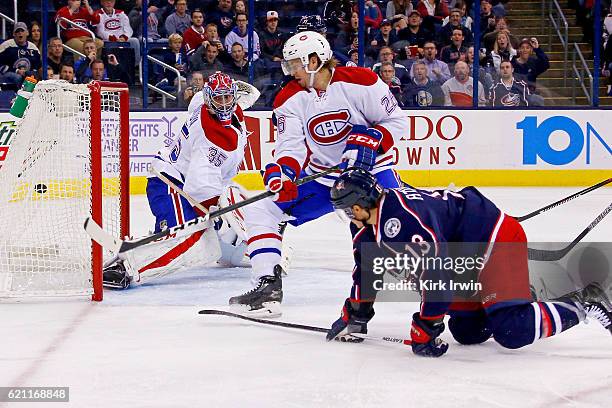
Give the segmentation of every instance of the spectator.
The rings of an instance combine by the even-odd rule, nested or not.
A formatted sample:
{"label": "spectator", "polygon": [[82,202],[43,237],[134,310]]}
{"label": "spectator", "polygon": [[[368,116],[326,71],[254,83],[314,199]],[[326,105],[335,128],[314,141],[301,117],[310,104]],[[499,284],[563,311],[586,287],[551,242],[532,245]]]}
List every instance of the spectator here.
{"label": "spectator", "polygon": [[[472,17],[467,14],[467,5],[464,0],[457,0],[454,5],[454,8],[459,9],[461,15],[460,24],[465,27],[472,32],[472,27],[473,21]],[[450,19],[450,15],[444,18],[442,22],[443,27],[447,25]]]}
{"label": "spectator", "polygon": [[261,55],[266,61],[277,62],[281,62],[283,55],[282,50],[284,42],[284,35],[277,29],[279,20],[278,13],[275,11],[268,11],[266,14],[266,28],[260,32],[259,35],[261,43]]}
{"label": "spectator", "polygon": [[379,62],[375,64],[372,68],[374,72],[380,75],[379,71],[383,63],[389,63],[393,65],[394,69],[394,74],[400,81],[402,85],[407,85],[410,81],[410,77],[406,68],[406,67],[398,63],[394,63],[395,53],[390,47],[381,47],[379,54]]}
{"label": "spectator", "polygon": [[239,13],[247,14],[247,11],[245,2],[242,0],[236,0],[234,3],[233,9],[234,15],[241,14]]}
{"label": "spectator", "polygon": [[[181,95],[179,95],[178,102],[178,106],[181,108],[186,108],[189,104],[194,95],[203,88],[205,80],[202,73],[196,71],[191,74],[190,83],[188,87],[181,91]],[[211,47],[214,48],[216,51],[216,47]]]}
{"label": "spectator", "polygon": [[[485,67],[486,55],[484,54],[480,55],[479,63],[479,81],[483,83],[486,91],[490,90],[493,85],[493,76],[494,70],[490,67]],[[474,56],[475,58],[474,50],[474,46],[469,46],[466,55],[466,61],[469,67],[469,72],[473,72]]]}
{"label": "spectator", "polygon": [[206,31],[203,25],[204,19],[204,13],[199,9],[195,9],[191,14],[191,26],[183,32],[183,37],[184,49],[187,56],[192,55],[203,43],[206,39]]}
{"label": "spectator", "polygon": [[[92,38],[89,32],[82,29],[82,27],[86,27],[94,22],[93,18],[94,12],[89,4],[88,0],[83,0],[84,7],[81,7],[81,0],[68,0],[67,6],[61,8],[57,11],[56,18],[56,23],[59,23],[62,30],[61,33],[64,43],[69,47],[83,54],[83,46],[85,41]],[[95,38],[99,56],[104,44],[102,40]],[[59,19],[64,18],[72,22],[72,25]],[[74,59],[79,59],[76,53]]]}
{"label": "spectator", "polygon": [[31,42],[38,48],[40,55],[42,55],[42,42],[41,27],[39,23],[35,21],[34,20],[31,24],[29,32],[30,33],[29,40]]}
{"label": "spectator", "polygon": [[416,45],[420,48],[424,47],[425,42],[433,40],[433,34],[422,25],[422,18],[420,13],[415,10],[410,13],[408,17],[408,24],[406,28],[402,29],[398,32],[398,39],[401,40],[408,41],[410,45]]}
{"label": "spectator", "polygon": [[493,49],[489,55],[486,62],[490,66],[492,66],[498,76],[499,75],[501,62],[505,60],[510,61],[517,55],[517,51],[512,47],[508,33],[505,31],[499,31]]}
{"label": "spectator", "polygon": [[[327,27],[325,22],[321,16],[317,15],[306,15],[301,18],[300,21],[296,27],[297,32],[309,31],[313,31],[318,33],[324,36],[331,42],[327,32]],[[342,65],[348,62],[347,53],[342,54],[341,50],[334,47],[332,47],[333,55]]]}
{"label": "spectator", "polygon": [[25,77],[35,73],[41,67],[41,56],[36,46],[32,42],[28,41],[28,30],[26,24],[22,22],[18,22],[14,25],[13,34],[13,39],[6,40],[0,44],[0,82],[5,82],[20,85]]}
{"label": "spectator", "polygon": [[505,17],[497,17],[496,22],[495,29],[485,34],[482,38],[482,42],[488,53],[492,50],[497,38],[498,32],[506,32],[514,49],[518,48],[519,39],[512,35],[510,31]]}
{"label": "spectator", "polygon": [[413,6],[410,0],[391,0],[387,2],[386,9],[386,19],[390,21],[394,18],[399,16],[397,15],[408,16],[413,10]]}
{"label": "spectator", "polygon": [[187,11],[187,0],[175,0],[175,11],[166,18],[165,23],[165,28],[168,35],[169,36],[175,33],[182,34],[191,26],[191,18]]}
{"label": "spectator", "polygon": [[207,42],[200,47],[199,47],[197,51],[191,55],[190,59],[191,71],[200,71],[206,78],[216,71],[223,71],[223,64],[219,59],[219,49],[213,44]]}
{"label": "spectator", "polygon": [[128,17],[123,10],[115,9],[115,0],[101,0],[102,9],[95,11],[93,20],[96,25],[96,33],[98,37],[105,41],[114,42],[128,42],[134,54],[134,62],[140,61],[140,43],[138,39],[132,37],[133,31]]}
{"label": "spectator", "polygon": [[[436,60],[437,50],[435,43],[431,41],[429,41],[424,44],[423,51],[424,57],[423,61],[427,67],[428,72],[428,76],[432,81],[436,81],[439,83],[443,83],[451,77],[450,72],[448,65],[444,62],[437,59]],[[414,73],[411,69],[410,76],[414,78]]]}
{"label": "spectator", "polygon": [[416,9],[422,17],[424,21],[423,23],[430,31],[435,32],[435,27],[442,24],[443,19],[449,15],[448,7],[445,0],[420,0],[417,5]]}
{"label": "spectator", "polygon": [[487,33],[493,30],[496,24],[496,17],[492,10],[492,3],[488,0],[481,0],[480,17],[480,33]]}
{"label": "spectator", "polygon": [[[467,63],[462,61],[460,61],[455,64],[454,71],[454,76],[445,82],[441,87],[444,94],[445,106],[466,107],[472,107],[473,89],[473,79],[469,74],[469,69]],[[478,83],[478,106],[485,106],[486,102],[485,91],[481,83]]]}
{"label": "spectator", "polygon": [[370,43],[370,48],[368,51],[368,55],[375,55],[379,52],[381,47],[386,46],[390,46],[398,40],[397,34],[395,30],[392,30],[392,25],[390,20],[384,19],[381,24],[379,32],[375,35],[374,39]]}
{"label": "spectator", "polygon": [[418,60],[412,65],[414,76],[406,90],[406,105],[415,107],[438,106],[444,106],[444,94],[439,83],[428,78],[428,73],[427,66],[422,60]]}
{"label": "spectator", "polygon": [[54,75],[60,75],[60,66],[69,62],[73,61],[73,57],[64,52],[62,40],[58,37],[53,37],[48,40],[47,61],[48,65],[53,69]]}
{"label": "spectator", "polygon": [[239,80],[248,81],[248,62],[246,58],[244,48],[241,43],[237,42],[230,47],[231,51],[231,61],[225,65],[224,71],[235,79]]}
{"label": "spectator", "polygon": [[[247,29],[248,23],[247,15],[243,13],[236,15],[236,27],[229,32],[225,39],[225,45],[226,49],[230,49],[234,43],[241,43],[246,54],[249,50],[248,45],[248,33]],[[259,38],[257,32],[253,31],[253,62],[258,59],[261,52]]]}
{"label": "spectator", "polygon": [[515,80],[513,74],[514,69],[511,62],[508,60],[502,60],[500,66],[500,80],[491,89],[491,103],[493,107],[505,107],[528,106],[529,92],[527,84],[521,80]]}
{"label": "spectator", "polygon": [[123,82],[127,83],[129,81],[129,77],[127,73],[119,63],[114,54],[108,54],[108,63],[107,67],[102,60],[95,60],[91,66],[92,76],[90,80],[119,82]]}
{"label": "spectator", "polygon": [[441,47],[444,47],[448,45],[451,45],[452,41],[451,37],[452,37],[454,30],[462,30],[463,40],[466,45],[470,45],[473,41],[473,37],[472,32],[461,24],[461,11],[455,8],[450,12],[449,19],[449,23],[445,25],[439,30],[438,35],[438,42]]}
{"label": "spectator", "polygon": [[[340,32],[335,41],[335,49],[346,49],[344,53],[346,54],[352,43],[355,38],[358,37],[359,21],[359,16],[357,12],[352,12],[351,17],[349,22],[341,32]],[[366,36],[366,42],[367,40],[367,34]]]}
{"label": "spectator", "polygon": [[[209,23],[215,23],[217,27],[219,36],[223,39],[232,30],[234,19],[234,15],[232,9],[232,0],[218,0],[218,4],[215,9],[208,13],[208,17],[206,21]],[[229,46],[227,49],[229,50]]]}
{"label": "spectator", "polygon": [[59,79],[67,81],[70,83],[76,83],[74,66],[70,63],[66,63],[61,65],[59,76]]}
{"label": "spectator", "polygon": [[384,83],[388,85],[391,92],[395,97],[400,107],[405,107],[405,102],[402,90],[402,85],[400,81],[395,74],[395,70],[393,62],[386,61],[381,64],[379,72],[379,76]]}
{"label": "spectator", "polygon": [[333,33],[338,33],[344,31],[348,25],[353,12],[353,3],[349,0],[329,0],[324,4],[323,16],[328,30]]}
{"label": "spectator", "polygon": [[[512,64],[514,68],[514,74],[516,78],[527,82],[531,94],[533,94],[530,99],[530,105],[542,106],[544,102],[539,95],[535,95],[536,91],[536,81],[537,77],[550,68],[548,56],[542,51],[536,38],[532,37],[531,39],[524,38],[520,43],[517,56],[512,59]],[[532,52],[536,54],[532,57]]]}
{"label": "spectator", "polygon": [[88,83],[93,76],[91,69],[91,65],[97,60],[97,43],[90,38],[84,42],[83,51],[85,56],[76,61],[74,66],[78,82],[83,83]]}
{"label": "spectator", "polygon": [[350,67],[354,67],[358,66],[359,61],[358,60],[359,58],[357,49],[353,49],[349,51],[348,55],[349,59],[345,64],[345,66]]}
{"label": "spectator", "polygon": [[[169,45],[170,49],[163,54],[163,62],[177,69],[182,77],[187,70],[187,62],[188,60],[183,51],[182,46],[183,40],[180,34],[175,33],[170,35],[169,40]],[[183,79],[178,77],[175,71],[164,68],[163,74],[164,78],[155,85],[169,92],[174,92],[177,85],[177,81]]]}
{"label": "spectator", "polygon": [[[133,9],[129,12],[128,17],[135,37],[142,38],[142,0],[136,0],[136,3]],[[153,41],[158,41],[161,37],[158,30],[159,20],[154,10],[158,7],[149,5],[147,13],[147,32],[148,40]]]}
{"label": "spectator", "polygon": [[465,55],[467,51],[467,48],[464,43],[463,32],[460,28],[456,28],[452,31],[451,44],[446,46],[442,48],[441,53],[440,59],[449,65],[449,70],[453,68],[454,64],[458,61],[465,61]]}
{"label": "spectator", "polygon": [[366,33],[370,29],[378,29],[383,19],[383,14],[380,8],[376,3],[376,0],[365,0],[365,14],[364,19],[366,26]]}

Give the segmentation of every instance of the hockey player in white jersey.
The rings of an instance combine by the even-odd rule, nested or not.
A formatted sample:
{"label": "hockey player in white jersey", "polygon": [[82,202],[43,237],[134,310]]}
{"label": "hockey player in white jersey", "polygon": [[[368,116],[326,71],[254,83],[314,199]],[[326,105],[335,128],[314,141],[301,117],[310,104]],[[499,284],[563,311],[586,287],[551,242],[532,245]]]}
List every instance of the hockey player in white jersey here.
{"label": "hockey player in white jersey", "polygon": [[282,298],[281,269],[280,265],[282,237],[278,230],[278,223],[285,221],[296,226],[320,217],[333,211],[330,199],[330,189],[339,172],[319,178],[315,181],[296,186],[295,181],[302,175],[309,175],[340,164],[360,167],[373,172],[384,187],[399,187],[400,181],[392,167],[398,161],[398,151],[394,144],[394,137],[408,134],[409,126],[407,117],[398,107],[397,102],[387,86],[371,70],[357,67],[337,67],[328,41],[319,33],[307,31],[295,34],[284,45],[282,66],[285,74],[295,77],[278,94],[274,103],[274,112],[278,132],[274,153],[274,161],[265,166],[264,181],[267,189],[278,194],[273,198],[265,199],[243,208],[248,238],[248,250],[252,266],[252,289],[245,293],[231,298],[229,302],[231,307],[247,313],[270,316],[279,315]]}
{"label": "hockey player in white jersey", "polygon": [[[152,167],[186,193],[206,210],[221,204],[230,204],[243,199],[237,186],[227,188],[243,160],[247,136],[242,109],[237,104],[237,85],[228,75],[218,72],[210,76],[204,87],[205,103],[194,111],[183,125],[179,134],[171,144],[160,151],[152,161]],[[246,248],[244,229],[239,212],[233,212],[216,223],[215,229],[211,227],[195,233],[183,239],[169,239],[142,247],[127,254],[125,260],[104,270],[104,281],[107,286],[127,288],[132,280],[140,281],[169,274],[185,267],[198,265],[221,259],[224,264],[245,266],[244,259]],[[202,210],[194,206],[158,177],[150,176],[147,185],[147,195],[150,208],[156,219],[155,232],[180,224],[204,214]]]}

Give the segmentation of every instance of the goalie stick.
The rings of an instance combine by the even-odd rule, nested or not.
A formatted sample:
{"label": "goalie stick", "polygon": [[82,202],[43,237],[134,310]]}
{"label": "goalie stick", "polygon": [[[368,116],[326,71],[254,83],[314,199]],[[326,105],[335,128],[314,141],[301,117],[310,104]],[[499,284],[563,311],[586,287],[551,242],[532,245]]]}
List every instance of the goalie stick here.
{"label": "goalie stick", "polygon": [[528,257],[530,260],[541,261],[558,261],[564,257],[606,216],[612,209],[612,203],[590,224],[567,246],[558,250],[548,250],[528,248]]}
{"label": "goalie stick", "polygon": [[545,206],[537,210],[531,212],[525,215],[519,216],[513,216],[517,221],[521,222],[527,220],[556,207],[564,204],[576,198],[599,188],[608,184],[612,182],[612,178],[609,178],[598,183],[564,198],[553,203]]}
{"label": "goalie stick", "polygon": [[[236,318],[252,322],[280,327],[289,328],[322,333],[327,333],[329,329],[320,327],[299,324],[279,321],[256,318],[242,315],[235,313],[219,310],[209,309],[199,310],[198,314],[205,315],[217,315]],[[363,337],[352,334],[356,338],[364,340],[373,340],[382,342],[406,345],[410,345],[411,341],[407,339],[395,338],[386,336],[382,337],[366,336]]]}
{"label": "goalie stick", "polygon": [[[174,238],[180,236],[188,235],[205,228],[209,220],[262,199],[276,195],[268,190],[262,193],[235,204],[228,206],[186,222],[147,236],[135,239],[124,240],[114,237],[103,229],[94,221],[89,217],[85,220],[84,227],[88,235],[95,241],[118,255],[155,241],[166,239],[170,237]],[[334,166],[325,170],[297,180],[295,184],[300,185],[306,183],[333,172],[340,167]]]}

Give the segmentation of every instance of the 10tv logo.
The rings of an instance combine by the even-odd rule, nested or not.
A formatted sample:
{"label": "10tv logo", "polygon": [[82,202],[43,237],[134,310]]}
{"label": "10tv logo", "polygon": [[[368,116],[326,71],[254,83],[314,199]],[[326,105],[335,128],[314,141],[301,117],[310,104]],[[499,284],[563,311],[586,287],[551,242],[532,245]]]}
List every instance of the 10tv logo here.
{"label": "10tv logo", "polygon": [[[528,116],[516,125],[517,129],[523,130],[523,164],[537,164],[538,158],[551,165],[564,165],[572,162],[578,158],[586,146],[586,155],[585,160],[586,164],[591,164],[592,138],[600,144],[608,153],[608,157],[612,157],[612,149],[609,144],[591,124],[587,121],[584,131],[576,121],[565,116],[554,116],[542,121],[538,127],[536,116]],[[558,132],[565,133],[569,138],[569,142],[563,149],[556,149],[551,146],[550,137],[557,131],[557,137],[561,136]],[[607,130],[607,135],[611,132]]]}

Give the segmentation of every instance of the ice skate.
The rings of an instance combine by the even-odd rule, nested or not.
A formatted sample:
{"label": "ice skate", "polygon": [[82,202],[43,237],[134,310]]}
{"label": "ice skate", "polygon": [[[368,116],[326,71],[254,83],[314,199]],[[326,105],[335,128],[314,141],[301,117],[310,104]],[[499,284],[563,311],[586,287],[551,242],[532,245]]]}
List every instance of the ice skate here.
{"label": "ice skate", "polygon": [[251,316],[266,317],[279,317],[282,313],[280,307],[283,298],[282,285],[282,275],[283,271],[280,265],[274,266],[274,274],[260,277],[256,287],[241,295],[236,296],[229,298],[229,304],[231,309],[236,312]]}
{"label": "ice skate", "polygon": [[103,269],[103,285],[107,287],[119,289],[126,289],[130,286],[132,279],[130,275],[127,272],[123,262],[118,262]]}

